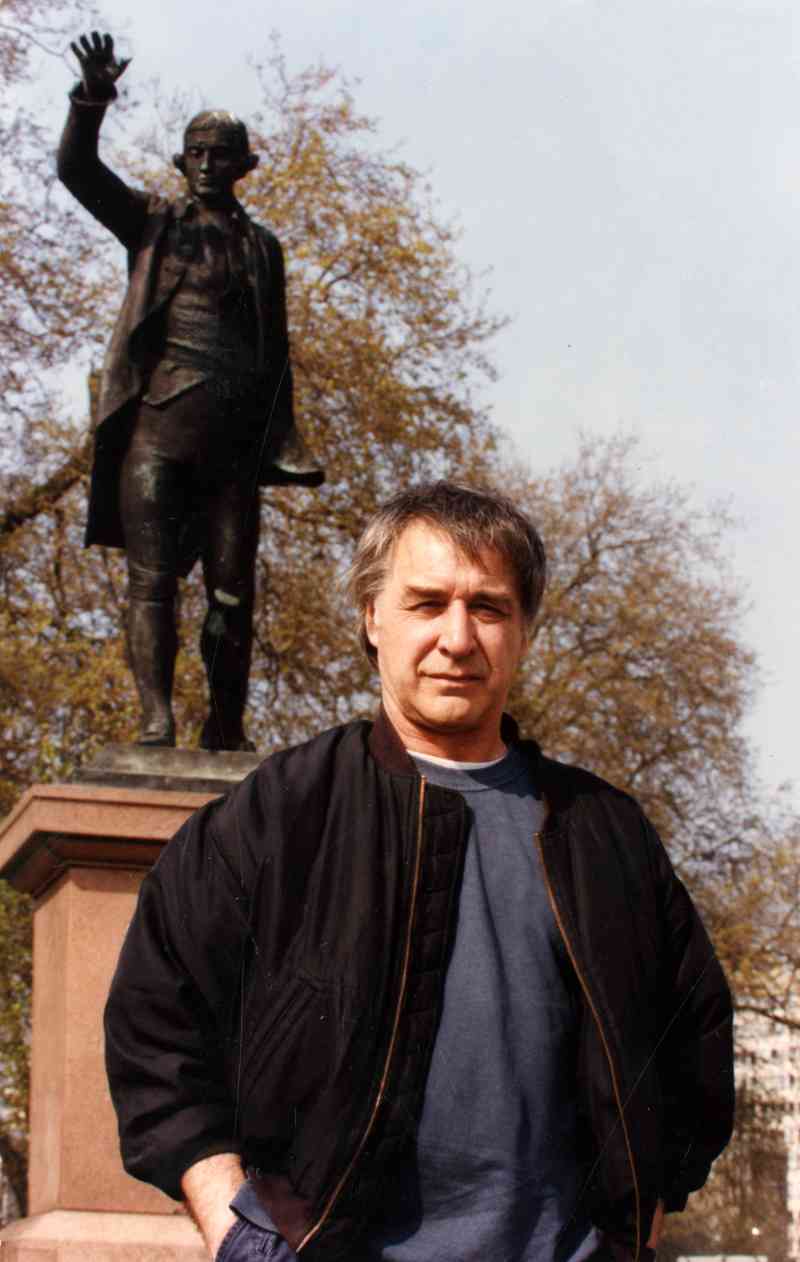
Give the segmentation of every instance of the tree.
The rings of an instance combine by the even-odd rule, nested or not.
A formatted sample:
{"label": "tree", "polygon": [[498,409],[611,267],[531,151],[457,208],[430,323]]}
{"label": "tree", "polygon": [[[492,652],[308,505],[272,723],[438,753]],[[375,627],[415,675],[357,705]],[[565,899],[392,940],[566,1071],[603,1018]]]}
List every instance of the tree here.
{"label": "tree", "polygon": [[[0,486],[6,506],[0,514],[0,536],[34,518],[44,505],[55,506],[61,494],[74,484],[84,468],[85,452],[69,438],[63,458],[63,422],[59,418],[54,384],[47,381],[47,373],[68,361],[78,345],[97,336],[86,308],[76,307],[73,320],[65,320],[80,285],[92,296],[84,278],[91,255],[89,239],[72,211],[59,211],[51,205],[50,141],[29,111],[14,106],[14,91],[34,78],[38,51],[53,52],[63,44],[67,18],[81,9],[81,0],[68,7],[59,0],[0,0],[0,85],[4,89],[0,112],[0,436],[4,455],[0,465]],[[26,1209],[27,1088],[31,971],[30,900],[0,882],[0,1158],[3,1178],[19,1213]],[[5,702],[16,671],[9,666],[9,646],[6,638],[0,675],[0,694]],[[30,440],[36,429],[56,441],[56,460]],[[0,809],[9,806],[15,795],[13,783],[0,788]],[[4,638],[14,635],[7,608],[0,613]],[[3,735],[13,765],[14,721]],[[23,475],[19,466],[27,454],[33,477]],[[0,567],[14,563],[0,546]]]}
{"label": "tree", "polygon": [[[37,119],[31,96],[43,56],[60,56],[75,28],[89,20],[90,8],[83,0],[0,0],[0,82],[5,90],[0,108],[0,411],[0,433],[3,454],[0,464],[0,588],[3,597],[0,622],[6,640],[0,655],[0,711],[5,721],[0,760],[0,809],[9,807],[38,760],[47,763],[49,732],[42,730],[32,738],[31,707],[38,691],[47,689],[47,649],[32,661],[30,696],[21,679],[27,643],[40,635],[48,644],[55,639],[46,586],[25,565],[25,558],[42,544],[55,559],[55,587],[60,584],[60,561],[69,495],[86,475],[90,445],[84,408],[76,419],[64,393],[64,372],[80,358],[98,354],[107,336],[109,318],[107,297],[111,276],[110,255],[78,208],[57,195],[52,161],[55,139]],[[21,609],[3,581],[19,566],[21,581],[34,584]],[[22,658],[15,661],[14,643],[19,629]]]}
{"label": "tree", "polygon": [[[99,317],[109,277],[108,252],[100,249],[78,210],[54,194],[55,178],[52,159],[54,139],[37,119],[33,108],[26,107],[43,55],[59,56],[76,24],[88,20],[89,6],[82,0],[0,0],[0,84],[4,89],[0,112],[0,429],[5,457],[0,465],[6,501],[13,501],[18,490],[28,497],[28,510],[38,502],[29,495],[44,474],[64,465],[65,446],[72,455],[74,432],[60,396],[62,383],[56,374],[89,348],[97,355],[106,337],[106,320]],[[9,515],[0,518],[0,531]]]}
{"label": "tree", "polygon": [[4,882],[0,882],[0,1059],[2,1090],[2,1110],[0,1114],[0,1157],[3,1178],[10,1188],[18,1213],[25,1214],[27,1199],[27,1092],[31,980],[31,927],[29,898],[16,893]]}
{"label": "tree", "polygon": [[550,577],[532,651],[514,698],[514,707],[550,752],[590,767],[635,794],[683,861],[703,844],[708,818],[723,795],[737,792],[745,782],[748,768],[739,724],[753,691],[754,661],[738,635],[743,600],[727,569],[724,549],[729,523],[723,511],[695,509],[687,492],[674,484],[644,484],[635,474],[637,444],[630,436],[619,435],[607,442],[582,441],[576,460],[546,478],[515,487],[515,495],[541,525],[549,550]]}

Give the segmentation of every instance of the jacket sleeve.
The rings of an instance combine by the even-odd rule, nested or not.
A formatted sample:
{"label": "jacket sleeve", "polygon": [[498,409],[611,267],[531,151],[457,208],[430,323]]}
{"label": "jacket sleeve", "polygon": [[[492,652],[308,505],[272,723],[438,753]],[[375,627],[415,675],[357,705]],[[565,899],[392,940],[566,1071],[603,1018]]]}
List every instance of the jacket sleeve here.
{"label": "jacket sleeve", "polygon": [[99,159],[98,152],[98,138],[107,103],[87,101],[81,94],[79,87],[71,95],[70,109],[57,154],[57,171],[59,179],[80,203],[104,226],[112,232],[129,251],[135,248],[141,236],[146,218],[149,199],[147,194],[130,188]]}
{"label": "jacket sleeve", "polygon": [[707,1179],[711,1164],[730,1140],[733,1126],[734,1102],[733,1017],[730,989],[695,906],[652,828],[648,824],[661,916],[662,944],[660,983],[662,998],[662,1034],[658,1051],[658,1067],[664,1104],[665,1134],[663,1195],[667,1211],[683,1210],[689,1193],[700,1188]]}
{"label": "jacket sleeve", "polygon": [[117,1111],[123,1161],[127,1171],[180,1200],[182,1174],[194,1162],[219,1152],[240,1152],[236,1135],[235,1069],[240,986],[249,943],[248,872],[246,855],[240,871],[234,871],[217,845],[213,831],[218,802],[195,813],[166,847],[154,869],[144,878],[136,910],[124,943],[105,1010],[106,1062],[112,1098]]}

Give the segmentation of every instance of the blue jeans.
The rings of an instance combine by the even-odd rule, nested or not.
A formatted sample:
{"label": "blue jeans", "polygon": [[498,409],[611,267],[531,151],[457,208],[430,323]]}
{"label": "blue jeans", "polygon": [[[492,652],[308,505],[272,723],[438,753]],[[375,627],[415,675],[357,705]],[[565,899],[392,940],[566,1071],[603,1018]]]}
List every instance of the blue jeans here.
{"label": "blue jeans", "polygon": [[215,1258],[215,1262],[295,1262],[297,1255],[277,1231],[263,1229],[240,1217],[224,1238]]}
{"label": "blue jeans", "polygon": [[230,1205],[238,1219],[232,1226],[223,1240],[216,1255],[215,1262],[296,1262],[297,1255],[280,1234],[266,1209],[259,1200],[251,1184],[246,1181]]}

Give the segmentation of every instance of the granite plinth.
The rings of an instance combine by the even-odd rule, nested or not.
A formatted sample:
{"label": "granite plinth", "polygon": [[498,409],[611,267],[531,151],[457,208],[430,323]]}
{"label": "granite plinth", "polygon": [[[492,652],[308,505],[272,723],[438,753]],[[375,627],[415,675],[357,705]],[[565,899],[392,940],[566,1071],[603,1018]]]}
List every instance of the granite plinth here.
{"label": "granite plinth", "polygon": [[53,1211],[48,1213],[34,1215],[10,1224],[0,1234],[4,1262],[178,1262],[208,1262],[208,1256],[198,1232],[191,1221],[183,1213],[145,1215],[133,1213],[107,1213],[72,1211]]}
{"label": "granite plinth", "polygon": [[183,791],[70,784],[32,786],[0,826],[0,875],[15,887],[39,899],[52,883],[76,867],[146,871],[157,858],[161,848],[192,812],[219,794],[215,791]]}
{"label": "granite plinth", "polygon": [[[123,783],[93,783],[84,777],[80,783],[32,786],[0,827],[0,875],[34,897],[34,923],[29,1216],[0,1233],[3,1256],[16,1262],[73,1262],[102,1259],[160,1262],[179,1257],[198,1262],[206,1255],[195,1229],[172,1200],[124,1173],[119,1155],[116,1123],[104,1072],[102,1014],[111,979],[143,876],[168,840],[192,812],[242,778],[260,760],[255,756],[111,747],[102,764]],[[154,756],[163,762],[165,775],[156,774]],[[134,776],[147,776],[151,784],[131,783]]]}
{"label": "granite plinth", "polygon": [[91,762],[76,773],[74,778],[77,783],[172,790],[187,789],[200,792],[224,793],[258,766],[262,758],[261,754],[230,751],[212,751],[140,746],[127,744],[110,744],[94,755]]}

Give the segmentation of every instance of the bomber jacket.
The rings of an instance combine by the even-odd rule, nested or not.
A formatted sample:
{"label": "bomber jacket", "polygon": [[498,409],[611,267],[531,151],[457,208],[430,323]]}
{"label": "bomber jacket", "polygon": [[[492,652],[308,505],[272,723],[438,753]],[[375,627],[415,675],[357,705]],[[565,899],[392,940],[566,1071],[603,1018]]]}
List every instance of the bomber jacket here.
{"label": "bomber jacket", "polygon": [[[192,1163],[218,1152],[239,1152],[244,1165],[257,1168],[260,1189],[280,1230],[306,1262],[357,1259],[357,1238],[380,1202],[382,1175],[415,1135],[440,1011],[468,828],[466,805],[458,793],[425,782],[382,713],[374,725],[356,721],[268,758],[230,794],[197,812],[169,843],[145,880],[114,978],[106,1012],[107,1064],[126,1170],[179,1199],[181,1176]],[[574,970],[579,1016],[576,1088],[583,1139],[590,1216],[625,1256],[640,1257],[657,1200],[680,1210],[731,1135],[733,1102],[731,1000],[725,979],[696,911],[654,831],[633,799],[586,771],[545,758],[534,741],[519,743],[548,806],[546,825],[535,839],[553,912]],[[504,738],[516,740],[516,725],[505,719]]]}

